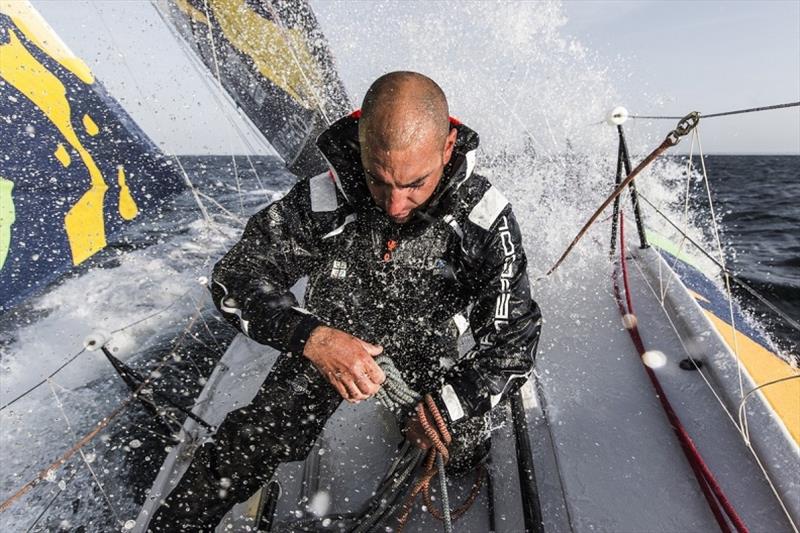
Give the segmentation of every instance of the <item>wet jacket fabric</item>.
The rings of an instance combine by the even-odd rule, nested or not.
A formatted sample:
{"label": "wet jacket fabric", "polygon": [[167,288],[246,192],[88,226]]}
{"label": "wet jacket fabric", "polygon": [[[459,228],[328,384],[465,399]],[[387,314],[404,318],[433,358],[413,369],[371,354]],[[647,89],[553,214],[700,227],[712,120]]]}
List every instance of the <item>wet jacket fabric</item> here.
{"label": "wet jacket fabric", "polygon": [[[502,193],[474,171],[478,134],[456,120],[450,122],[459,131],[453,155],[431,200],[405,224],[396,224],[374,203],[368,191],[359,155],[358,112],[338,120],[318,138],[317,145],[331,167],[328,172],[297,182],[285,196],[251,217],[240,241],[216,264],[210,285],[215,304],[230,322],[256,341],[288,353],[300,354],[313,328],[323,323],[383,347],[413,386],[422,393],[431,393],[450,423],[483,414],[523,382],[532,369],[540,330],[540,310],[531,297],[520,231],[511,206]],[[475,340],[474,347],[459,359],[457,347],[458,337],[468,325]],[[299,279],[308,278],[303,307],[289,290]]]}

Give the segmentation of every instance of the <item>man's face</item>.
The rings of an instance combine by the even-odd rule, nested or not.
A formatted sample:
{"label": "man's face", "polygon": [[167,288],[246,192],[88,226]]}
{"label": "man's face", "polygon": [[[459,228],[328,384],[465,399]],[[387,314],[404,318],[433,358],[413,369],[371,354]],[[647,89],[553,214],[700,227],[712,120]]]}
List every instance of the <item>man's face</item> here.
{"label": "man's face", "polygon": [[394,222],[402,224],[411,219],[415,209],[425,205],[432,195],[442,177],[444,167],[450,160],[458,131],[452,128],[442,145],[441,138],[433,134],[402,150],[383,150],[362,146],[362,162],[365,172],[369,190],[374,201]]}

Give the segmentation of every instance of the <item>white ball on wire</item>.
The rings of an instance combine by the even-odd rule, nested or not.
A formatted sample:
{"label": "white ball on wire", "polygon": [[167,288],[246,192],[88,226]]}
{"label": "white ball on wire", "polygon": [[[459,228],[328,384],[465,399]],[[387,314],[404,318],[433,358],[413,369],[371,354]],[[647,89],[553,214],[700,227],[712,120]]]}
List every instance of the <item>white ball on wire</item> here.
{"label": "white ball on wire", "polygon": [[657,350],[647,350],[642,356],[642,360],[645,365],[651,368],[655,369],[660,368],[666,365],[667,361],[666,355],[662,352]]}
{"label": "white ball on wire", "polygon": [[626,108],[618,106],[612,109],[607,118],[607,122],[611,125],[617,126],[623,124],[629,118],[629,114]]}
{"label": "white ball on wire", "polygon": [[101,348],[103,346],[110,340],[110,334],[103,330],[95,330],[90,333],[84,340],[84,346],[86,350],[90,351],[94,351]]}

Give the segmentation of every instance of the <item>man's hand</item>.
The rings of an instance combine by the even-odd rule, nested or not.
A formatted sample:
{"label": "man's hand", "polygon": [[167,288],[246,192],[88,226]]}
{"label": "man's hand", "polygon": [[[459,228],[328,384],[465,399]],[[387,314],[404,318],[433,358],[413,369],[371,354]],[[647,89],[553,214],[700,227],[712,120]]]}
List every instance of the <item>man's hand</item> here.
{"label": "man's hand", "polygon": [[383,348],[369,343],[342,331],[325,326],[318,326],[313,330],[306,343],[303,353],[330,382],[344,399],[352,403],[357,403],[374,395],[386,379],[384,372],[372,358],[382,353]]}

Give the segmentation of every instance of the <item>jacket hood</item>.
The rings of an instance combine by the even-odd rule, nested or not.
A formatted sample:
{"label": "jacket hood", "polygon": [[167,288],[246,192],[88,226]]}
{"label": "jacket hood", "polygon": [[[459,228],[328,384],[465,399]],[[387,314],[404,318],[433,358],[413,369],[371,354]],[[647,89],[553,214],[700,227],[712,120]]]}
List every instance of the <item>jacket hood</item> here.
{"label": "jacket hood", "polygon": [[[349,203],[358,204],[367,201],[372,202],[361,161],[358,133],[358,126],[362,111],[356,111],[336,121],[317,138],[317,146],[328,163],[334,180]],[[430,213],[450,194],[457,189],[471,174],[474,169],[476,151],[479,144],[479,137],[476,132],[451,116],[450,123],[458,132],[453,154],[449,163],[445,166],[442,178],[425,211]]]}

